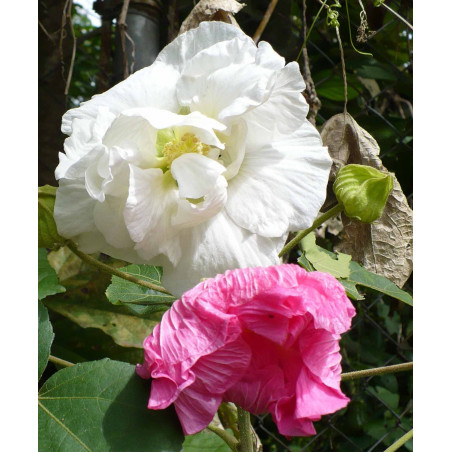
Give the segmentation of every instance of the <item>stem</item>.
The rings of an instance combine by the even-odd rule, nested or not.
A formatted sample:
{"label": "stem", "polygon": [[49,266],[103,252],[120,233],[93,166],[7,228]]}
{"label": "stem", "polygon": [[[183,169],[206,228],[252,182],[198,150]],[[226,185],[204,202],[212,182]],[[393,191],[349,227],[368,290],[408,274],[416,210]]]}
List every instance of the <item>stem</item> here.
{"label": "stem", "polygon": [[207,428],[211,431],[215,433],[217,435],[230,447],[232,451],[236,452],[239,443],[236,438],[224,430],[211,424],[209,424]]}
{"label": "stem", "polygon": [[254,452],[254,444],[253,437],[250,420],[250,413],[244,410],[237,404],[238,418],[238,423],[240,435],[240,439],[238,449],[241,452]]}
{"label": "stem", "polygon": [[333,207],[329,210],[318,217],[313,223],[311,227],[305,230],[301,231],[289,242],[285,245],[279,254],[279,257],[281,257],[288,252],[293,248],[306,236],[313,231],[323,223],[329,219],[339,214],[343,210],[343,206],[341,204],[337,204],[337,205]]}
{"label": "stem", "polygon": [[62,366],[65,367],[69,367],[74,365],[74,363],[70,362],[54,356],[52,355],[49,356],[49,361]]}
{"label": "stem", "polygon": [[325,5],[327,1],[328,0],[325,0],[322,4],[322,5],[318,11],[310,27],[305,39],[304,40],[298,55],[295,61],[298,62],[298,61],[307,42],[309,38],[313,28],[316,23],[319,16]]}
{"label": "stem", "polygon": [[162,287],[139,278],[137,278],[129,274],[116,269],[115,268],[103,263],[79,250],[75,244],[75,243],[69,240],[65,243],[71,251],[87,263],[92,265],[96,267],[102,271],[119,277],[152,290],[171,295],[166,289]]}
{"label": "stem", "polygon": [[267,25],[274,10],[278,1],[279,0],[271,0],[271,1],[264,15],[262,20],[259,25],[253,37],[254,42],[257,44],[257,43],[261,37],[262,34]]}
{"label": "stem", "polygon": [[383,452],[393,452],[397,450],[408,441],[413,437],[413,429],[412,429],[400,438]]}
{"label": "stem", "polygon": [[374,56],[370,53],[360,51],[354,46],[351,30],[350,19],[348,7],[348,2],[349,1],[345,0],[346,7],[346,11],[348,24],[349,34],[350,42],[354,50],[358,53],[362,55],[371,56],[371,57]]}
{"label": "stem", "polygon": [[412,370],[413,368],[413,362],[406,363],[394,365],[375,368],[364,370],[345,373],[341,374],[341,381],[353,380],[361,378],[398,372]]}
{"label": "stem", "polygon": [[401,16],[395,11],[383,2],[383,3],[380,4],[385,7],[388,10],[400,20],[404,23],[412,30],[413,30],[413,25],[412,25],[405,19]]}

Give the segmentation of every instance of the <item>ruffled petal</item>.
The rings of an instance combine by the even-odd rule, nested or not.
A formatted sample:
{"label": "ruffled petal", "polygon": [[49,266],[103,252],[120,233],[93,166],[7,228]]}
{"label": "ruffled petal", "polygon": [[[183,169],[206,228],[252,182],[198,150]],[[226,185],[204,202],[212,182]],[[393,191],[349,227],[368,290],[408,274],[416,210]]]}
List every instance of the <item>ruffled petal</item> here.
{"label": "ruffled petal", "polygon": [[125,205],[124,216],[126,225],[130,235],[136,244],[135,248],[143,259],[148,260],[160,253],[165,253],[172,261],[177,262],[181,254],[179,239],[173,239],[177,231],[171,226],[171,218],[176,213],[178,196],[177,185],[169,172],[165,173],[159,168],[142,169],[130,164],[129,196]]}
{"label": "ruffled petal", "polygon": [[205,392],[203,388],[197,388],[194,384],[181,393],[175,402],[174,405],[184,433],[186,435],[197,433],[207,427],[212,420],[222,401],[222,395]]}
{"label": "ruffled petal", "polygon": [[57,225],[58,233],[64,237],[68,238],[72,238],[86,232],[95,231],[96,229],[93,212],[96,204],[96,201],[90,197],[86,190],[85,185],[82,181],[75,181],[63,179],[59,183],[59,187],[57,190],[54,211],[54,215]]}
{"label": "ruffled petal", "polygon": [[223,165],[203,155],[192,153],[188,153],[182,155],[173,161],[171,168],[171,173],[178,184],[179,192],[179,196],[183,198],[191,198],[195,199],[200,198],[211,192],[217,183],[218,178],[226,171]]}
{"label": "ruffled petal", "polygon": [[174,67],[177,71],[182,72],[183,68],[198,54],[204,50],[219,43],[237,38],[244,41],[251,41],[249,37],[238,28],[224,23],[211,21],[212,22],[201,22],[199,26],[186,32],[179,36],[162,50],[155,62],[161,62]]}
{"label": "ruffled petal", "polygon": [[148,107],[152,107],[177,112],[179,107],[176,97],[175,85],[180,76],[180,72],[176,68],[161,61],[158,59],[150,66],[142,69],[129,76],[127,79],[121,82],[102,94],[96,95],[88,101],[83,103],[78,107],[70,110],[63,115],[62,126],[62,132],[70,136],[75,128],[74,119],[84,119],[95,120],[99,113],[99,109],[103,107],[108,107],[109,111],[116,117],[123,111],[131,108]]}
{"label": "ruffled petal", "polygon": [[307,418],[316,419],[323,415],[332,413],[345,407],[348,403],[350,399],[343,394],[339,389],[334,389],[321,382],[317,377],[313,376],[307,368],[303,366],[297,381],[296,394],[296,407],[294,413],[295,418]]}
{"label": "ruffled petal", "polygon": [[233,222],[223,210],[213,218],[193,228],[181,231],[179,235],[181,242],[185,244],[184,252],[177,266],[171,265],[167,266],[163,276],[163,285],[177,296],[188,288],[196,285],[202,278],[211,277],[223,272],[227,269],[275,265],[281,261],[277,254],[285,241],[286,237],[270,238],[263,237],[250,233]]}
{"label": "ruffled petal", "polygon": [[246,152],[239,174],[229,182],[228,199],[226,210],[237,224],[250,231],[268,237],[280,236],[288,231],[303,229],[310,227],[325,199],[327,182],[331,165],[331,161],[326,148],[321,146],[319,136],[317,146],[306,146],[302,139],[303,133],[298,133],[299,141],[295,141],[292,137],[287,140],[265,146],[258,152]]}

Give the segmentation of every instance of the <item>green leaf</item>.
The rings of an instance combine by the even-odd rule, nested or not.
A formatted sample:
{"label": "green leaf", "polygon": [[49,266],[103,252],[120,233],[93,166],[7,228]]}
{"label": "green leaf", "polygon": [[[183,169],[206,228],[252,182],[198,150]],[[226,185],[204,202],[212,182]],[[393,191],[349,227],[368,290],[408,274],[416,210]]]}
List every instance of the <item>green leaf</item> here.
{"label": "green leaf", "polygon": [[375,388],[371,387],[370,386],[368,390],[375,395],[380,399],[390,408],[394,410],[397,410],[399,403],[399,394],[393,393],[388,390],[387,389],[380,386],[376,386]]}
{"label": "green leaf", "polygon": [[52,326],[49,320],[48,312],[45,306],[39,300],[38,305],[38,380],[40,379],[47,365],[50,352],[51,345],[53,341],[54,337]]}
{"label": "green leaf", "polygon": [[[333,76],[333,77],[321,84],[318,88],[316,87],[318,96],[321,98],[323,97],[330,100],[343,102],[345,98],[344,93],[344,82],[342,78],[338,76]],[[348,83],[347,90],[347,99],[350,100],[354,99],[359,96],[359,92],[352,86]],[[349,75],[347,78],[351,78]]]}
{"label": "green leaf", "polygon": [[46,185],[38,188],[38,246],[52,248],[56,244],[64,242],[64,239],[58,233],[53,214],[57,187]]}
{"label": "green leaf", "polygon": [[310,272],[313,271],[315,271],[315,269],[312,265],[310,261],[306,258],[306,256],[304,252],[303,251],[301,255],[298,259],[298,262],[300,266],[301,266],[305,269]]}
{"label": "green leaf", "polygon": [[58,278],[54,269],[50,265],[47,258],[47,251],[43,248],[38,248],[38,299],[41,300],[46,297],[53,294],[65,292],[65,288],[58,284]]}
{"label": "green leaf", "polygon": [[360,294],[356,287],[356,285],[352,282],[346,279],[339,279],[339,281],[343,286],[345,289],[348,296],[352,299],[356,301],[365,299],[365,297]]}
{"label": "green leaf", "polygon": [[[218,436],[214,433],[208,430],[204,430],[194,435],[190,435],[186,436],[183,445],[183,452],[231,452],[231,450],[227,444]],[[232,430],[228,430],[231,434],[232,434]]]}
{"label": "green leaf", "polygon": [[[302,239],[301,243],[305,256],[316,270],[329,273],[338,278],[346,278],[350,275],[349,264],[352,256],[340,253],[336,255],[334,253],[330,253],[315,244],[315,233],[313,232]],[[298,262],[301,264],[299,258]]]}
{"label": "green leaf", "polygon": [[[116,305],[127,304],[135,313],[140,314],[164,310],[168,309],[176,297],[158,292],[128,281],[116,276],[112,276],[112,282],[107,289],[106,294],[110,302]],[[157,267],[145,265],[137,265],[133,264],[119,269],[142,280],[161,286],[162,271],[161,267]]]}
{"label": "green leaf", "polygon": [[358,285],[370,288],[390,296],[413,306],[413,301],[412,296],[398,287],[385,277],[378,275],[367,270],[356,262],[352,261],[350,264],[350,276],[348,277],[348,281],[356,286]]}
{"label": "green leaf", "polygon": [[84,328],[99,328],[107,334],[112,337],[117,344],[126,347],[135,347],[142,348],[144,339],[151,333],[154,327],[161,320],[161,314],[155,314],[144,318],[136,316],[125,307],[113,307],[105,298],[97,299],[88,295],[88,299],[75,295],[71,294],[71,299],[48,299],[45,303],[47,307],[71,320]]}
{"label": "green leaf", "polygon": [[104,360],[83,363],[61,370],[55,374],[44,384],[39,393],[39,451],[91,451],[136,452],[155,451],[180,452],[182,445],[183,437],[179,423],[172,409],[162,410],[148,410],[147,406],[150,390],[150,382],[142,379],[135,374],[135,366],[123,362]]}

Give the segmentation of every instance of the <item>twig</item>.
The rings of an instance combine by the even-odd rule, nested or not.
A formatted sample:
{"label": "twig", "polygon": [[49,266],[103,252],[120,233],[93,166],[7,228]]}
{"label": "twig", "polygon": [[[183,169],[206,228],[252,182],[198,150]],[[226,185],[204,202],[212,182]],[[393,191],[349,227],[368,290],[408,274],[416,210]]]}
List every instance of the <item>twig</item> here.
{"label": "twig", "polygon": [[[321,106],[321,102],[317,95],[314,82],[313,82],[311,74],[308,53],[307,46],[303,46],[302,50],[303,56],[303,73],[306,85],[306,92],[308,97],[310,108],[309,115],[309,119],[315,126],[315,118]],[[307,9],[306,4],[306,0],[303,0],[302,4],[303,6],[302,21],[303,19],[303,43],[305,43],[307,38],[307,26],[306,11]]]}
{"label": "twig", "polygon": [[335,27],[339,46],[340,50],[341,60],[342,72],[344,83],[344,134],[345,132],[345,128],[347,109],[348,93],[347,86],[347,82],[346,71],[344,53],[340,35],[339,28],[340,27]]}
{"label": "twig", "polygon": [[271,0],[265,13],[253,37],[253,39],[256,44],[260,40],[261,36],[265,29],[278,2],[278,0]]}
{"label": "twig", "polygon": [[38,19],[38,24],[45,34],[52,42],[52,44],[55,40],[55,38],[49,34],[49,33],[44,26]]}
{"label": "twig", "polygon": [[323,223],[330,218],[339,214],[343,210],[343,206],[341,204],[337,204],[337,205],[333,207],[329,210],[315,219],[311,227],[305,230],[301,231],[289,242],[285,245],[279,254],[279,257],[281,257],[285,254],[290,251],[307,235],[318,227]]}
{"label": "twig", "polygon": [[133,276],[101,262],[91,256],[84,253],[78,249],[74,242],[69,240],[65,243],[70,250],[79,257],[86,262],[96,267],[102,271],[119,277],[152,290],[171,295],[166,289],[162,287],[139,278]]}
{"label": "twig", "polygon": [[405,24],[412,30],[414,30],[412,25],[405,19],[401,16],[395,11],[383,2],[383,3],[380,4],[385,7],[388,10],[395,16]]}
{"label": "twig", "polygon": [[411,430],[405,434],[389,447],[383,452],[394,452],[397,450],[412,438],[413,438],[413,429]]}
{"label": "twig", "polygon": [[413,369],[413,362],[404,363],[388,366],[381,367],[369,369],[358,371],[344,373],[340,376],[342,381],[352,380],[379,375],[390,373],[394,373],[404,371],[408,371]]}
{"label": "twig", "polygon": [[74,363],[70,362],[54,356],[53,355],[49,355],[49,361],[62,366],[65,367],[69,367],[74,365]]}
{"label": "twig", "polygon": [[71,60],[65,88],[64,95],[67,96],[71,82],[74,65],[77,45],[77,42],[73,26],[72,17],[72,0],[69,0],[69,6],[67,11],[67,15],[70,27],[72,39],[73,39],[73,46]]}
{"label": "twig", "polygon": [[120,15],[118,21],[119,32],[120,34],[121,46],[123,54],[123,64],[124,70],[123,79],[126,79],[129,75],[129,71],[126,50],[126,32],[127,26],[126,21],[126,17],[130,1],[131,0],[124,0]]}

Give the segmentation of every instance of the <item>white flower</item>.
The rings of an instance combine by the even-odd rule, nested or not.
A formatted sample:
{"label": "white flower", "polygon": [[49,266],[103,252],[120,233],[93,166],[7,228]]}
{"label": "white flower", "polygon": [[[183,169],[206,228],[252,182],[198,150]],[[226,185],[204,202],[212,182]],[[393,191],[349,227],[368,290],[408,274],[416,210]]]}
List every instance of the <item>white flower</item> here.
{"label": "white flower", "polygon": [[59,233],[76,241],[82,251],[89,253],[100,251],[130,262],[164,266],[164,286],[177,295],[199,282],[200,278],[213,276],[228,269],[250,266],[266,266],[279,263],[278,253],[290,231],[310,227],[324,200],[331,161],[317,131],[306,119],[308,105],[300,93],[305,87],[297,62],[288,64],[264,41],[257,46],[237,27],[218,22],[206,22],[177,38],[162,51],[152,66],[142,69],[108,91],[69,111],[63,116],[62,131],[68,135],[56,174],[59,184],[55,207],[55,216]]}

